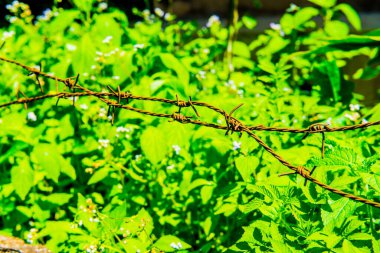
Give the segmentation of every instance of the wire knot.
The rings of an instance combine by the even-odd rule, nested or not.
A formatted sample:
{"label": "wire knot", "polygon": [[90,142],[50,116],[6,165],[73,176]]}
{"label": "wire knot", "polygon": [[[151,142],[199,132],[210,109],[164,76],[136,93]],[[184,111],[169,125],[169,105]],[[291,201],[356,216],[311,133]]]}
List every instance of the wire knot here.
{"label": "wire knot", "polygon": [[172,115],[173,121],[178,121],[182,123],[188,122],[188,120],[192,117],[182,115],[182,114],[175,112]]}
{"label": "wire knot", "polygon": [[309,170],[302,166],[298,166],[297,168],[296,166],[296,173],[300,175],[305,178],[311,177],[310,176],[311,174]]}
{"label": "wire knot", "polygon": [[64,80],[64,84],[71,89],[73,89],[76,85],[79,79],[79,75],[78,73],[75,79],[76,80],[72,80],[72,77],[67,78]]}
{"label": "wire knot", "polygon": [[328,124],[322,123],[317,123],[310,125],[307,130],[308,130],[308,133],[315,133],[322,132],[326,130],[330,130],[331,129]]}
{"label": "wire knot", "polygon": [[244,104],[239,104],[239,105],[232,109],[230,113],[228,114],[225,112],[224,114],[226,122],[227,128],[225,135],[228,135],[231,130],[232,134],[234,132],[240,132],[240,137],[242,134],[243,126],[241,122],[236,119],[232,117],[232,114],[239,108]]}
{"label": "wire knot", "polygon": [[178,113],[180,113],[182,107],[187,107],[191,106],[198,118],[199,116],[200,118],[199,114],[196,109],[192,102],[191,96],[189,96],[189,101],[187,101],[179,100],[179,98],[177,94],[176,95],[177,105],[179,108]]}

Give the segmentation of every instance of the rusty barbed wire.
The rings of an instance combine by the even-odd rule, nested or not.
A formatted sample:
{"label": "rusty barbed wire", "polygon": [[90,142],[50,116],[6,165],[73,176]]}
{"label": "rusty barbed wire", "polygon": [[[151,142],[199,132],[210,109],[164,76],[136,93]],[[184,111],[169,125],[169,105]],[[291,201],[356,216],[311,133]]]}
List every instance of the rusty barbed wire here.
{"label": "rusty barbed wire", "polygon": [[[261,125],[257,126],[247,126],[231,115],[243,104],[234,107],[230,113],[205,102],[193,101],[190,96],[188,101],[181,101],[176,95],[176,100],[161,98],[141,96],[134,95],[129,92],[121,92],[119,86],[117,92],[108,85],[108,89],[112,92],[95,92],[83,87],[78,84],[79,74],[75,77],[67,78],[60,78],[53,75],[45,73],[38,69],[29,67],[16,61],[5,58],[0,56],[0,60],[17,65],[36,75],[51,79],[62,83],[73,92],[58,92],[32,97],[28,97],[24,94],[24,98],[19,98],[16,100],[0,104],[0,108],[7,107],[16,104],[25,104],[49,98],[72,98],[74,103],[76,97],[89,96],[97,97],[101,101],[109,106],[109,114],[112,107],[112,123],[113,125],[115,108],[125,109],[150,116],[168,118],[172,121],[177,121],[181,123],[199,125],[217,129],[226,130],[226,135],[230,132],[246,133],[251,137],[270,154],[282,164],[294,172],[281,174],[283,175],[298,174],[307,180],[312,182],[329,191],[339,195],[365,204],[380,208],[380,203],[336,189],[326,184],[311,176],[315,166],[311,171],[304,167],[292,165],[278,154],[254,133],[252,131],[256,130],[261,131],[269,131],[299,133],[306,133],[305,137],[309,134],[318,133],[322,133],[322,159],[324,156],[324,150],[325,132],[346,131],[378,125],[380,125],[380,121],[372,122],[349,126],[337,127],[334,128],[324,124],[314,124],[304,129],[266,127]],[[195,106],[205,107],[219,113],[224,116],[227,125],[222,125],[206,122],[181,114],[181,107],[192,107],[197,117],[199,116]],[[145,110],[128,105],[129,100],[140,100],[158,102],[170,104],[178,107],[178,111],[171,114],[154,112]],[[127,104],[122,104],[122,98],[126,100]],[[76,93],[76,89],[82,91]],[[109,98],[116,98],[116,101]]]}

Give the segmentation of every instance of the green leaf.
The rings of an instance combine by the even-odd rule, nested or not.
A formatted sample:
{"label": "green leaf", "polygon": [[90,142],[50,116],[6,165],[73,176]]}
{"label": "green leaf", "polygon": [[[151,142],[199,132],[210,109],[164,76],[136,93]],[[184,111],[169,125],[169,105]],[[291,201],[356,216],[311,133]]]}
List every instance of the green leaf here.
{"label": "green leaf", "polygon": [[244,42],[238,41],[234,41],[232,46],[233,54],[239,56],[247,58],[250,58],[251,56],[251,54],[248,46]]}
{"label": "green leaf", "polygon": [[175,251],[189,249],[192,247],[190,245],[185,242],[181,240],[177,237],[172,235],[165,235],[157,240],[153,245],[153,247],[155,247],[165,252],[177,252]]}
{"label": "green leaf", "polygon": [[199,179],[196,179],[192,182],[190,184],[187,188],[187,190],[186,188],[187,193],[198,187],[206,185],[209,185],[210,186],[215,184],[211,181],[208,181],[208,180],[201,178],[197,178]]}
{"label": "green leaf", "polygon": [[34,173],[30,164],[27,159],[19,160],[19,161],[17,165],[12,167],[11,172],[11,182],[18,196],[23,200],[25,200],[25,198],[28,193],[33,186],[34,178]]}
{"label": "green leaf", "polygon": [[89,180],[87,184],[89,185],[94,184],[104,179],[109,175],[110,171],[110,169],[106,167],[103,167],[103,168],[96,170]]}
{"label": "green leaf", "polygon": [[253,156],[249,156],[245,157],[242,156],[235,159],[235,161],[236,168],[237,168],[245,183],[246,182],[251,182],[251,177],[254,172],[256,168],[260,162],[258,158]]}
{"label": "green leaf", "polygon": [[350,199],[341,197],[337,200],[331,200],[330,204],[329,204],[323,208],[322,209],[321,215],[324,226],[328,225],[332,222],[338,227],[348,218],[353,214],[358,205],[357,203]]}
{"label": "green leaf", "polygon": [[56,17],[55,16],[51,22],[47,23],[45,27],[43,27],[44,29],[44,34],[46,34],[52,36],[62,33],[75,21],[75,19],[81,18],[81,12],[78,10],[73,10],[65,9],[67,10],[60,12]]}
{"label": "green leaf", "polygon": [[64,193],[53,193],[47,196],[42,198],[43,200],[51,203],[57,205],[63,205],[68,203],[69,201],[73,196],[72,194]]}
{"label": "green leaf", "polygon": [[361,29],[361,22],[360,17],[353,7],[348,4],[344,3],[340,3],[342,4],[339,4],[333,9],[341,11],[346,17],[347,19],[354,28],[355,30],[360,31]]}
{"label": "green leaf", "polygon": [[306,7],[301,9],[297,12],[296,13],[294,16],[294,25],[296,28],[300,26],[305,24],[308,21],[319,14],[319,13],[318,9],[311,7]]}
{"label": "green leaf", "polygon": [[95,61],[95,54],[96,50],[92,39],[90,34],[88,33],[84,33],[78,43],[76,52],[75,50],[73,55],[72,58],[72,64],[75,74],[82,74],[86,72],[88,73],[91,69],[91,66],[94,65]]}
{"label": "green leaf", "polygon": [[363,247],[359,248],[352,244],[349,240],[345,239],[343,241],[342,250],[343,252],[358,253],[369,253],[372,251],[369,248],[365,247]]}
{"label": "green leaf", "polygon": [[242,213],[247,214],[259,208],[264,204],[264,200],[258,199],[254,199],[252,200],[246,204],[242,205],[239,205],[239,209]]}
{"label": "green leaf", "polygon": [[96,1],[94,0],[73,0],[74,5],[79,9],[85,12],[89,13],[91,11],[93,3]]}
{"label": "green leaf", "polygon": [[38,163],[45,171],[46,175],[45,173],[46,178],[51,178],[54,182],[58,183],[58,179],[61,172],[61,167],[60,160],[64,158],[58,153],[58,151],[55,146],[49,144],[41,143],[42,144],[37,144],[34,148],[32,153],[35,156]]}
{"label": "green leaf", "polygon": [[378,193],[380,193],[380,175],[376,174],[366,173],[360,173],[362,179],[364,183],[369,185],[370,186]]}
{"label": "green leaf", "polygon": [[336,4],[336,0],[308,0],[308,1],[324,8],[330,8]]}
{"label": "green leaf", "polygon": [[201,188],[201,192],[200,194],[202,202],[202,204],[206,204],[211,198],[213,193],[214,187],[215,186],[210,186],[206,185]]}
{"label": "green leaf", "polygon": [[28,147],[29,145],[26,143],[22,141],[17,140],[13,142],[10,148],[5,153],[1,154],[0,159],[0,164],[1,164],[5,161],[10,157],[14,156],[18,152]]}
{"label": "green leaf", "polygon": [[257,24],[257,20],[254,18],[250,16],[245,15],[242,17],[242,21],[245,26],[249,29],[253,29]]}
{"label": "green leaf", "polygon": [[186,69],[184,65],[180,62],[180,60],[176,58],[173,54],[165,53],[161,53],[159,56],[162,62],[165,66],[166,68],[174,70],[177,76],[183,86],[185,91],[187,90],[187,87],[189,83],[189,77],[190,79],[189,73]]}
{"label": "green leaf", "polygon": [[327,22],[325,26],[325,30],[328,35],[332,37],[344,37],[348,35],[349,33],[349,29],[348,25],[343,22],[336,20],[328,22]]}
{"label": "green leaf", "polygon": [[118,63],[113,65],[113,75],[119,77],[112,86],[114,87],[124,82],[125,80],[131,76],[132,72],[136,71],[137,67],[133,64],[133,60],[134,52],[126,52],[125,54],[121,55],[118,56]]}
{"label": "green leaf", "polygon": [[145,129],[145,130],[142,134],[140,140],[141,149],[146,157],[152,164],[156,165],[162,161],[165,157],[167,152],[167,148],[166,143],[164,136],[160,130],[154,127],[149,127]]}
{"label": "green leaf", "polygon": [[347,238],[347,239],[352,240],[372,240],[373,238],[374,237],[369,234],[365,233],[356,233],[349,235]]}

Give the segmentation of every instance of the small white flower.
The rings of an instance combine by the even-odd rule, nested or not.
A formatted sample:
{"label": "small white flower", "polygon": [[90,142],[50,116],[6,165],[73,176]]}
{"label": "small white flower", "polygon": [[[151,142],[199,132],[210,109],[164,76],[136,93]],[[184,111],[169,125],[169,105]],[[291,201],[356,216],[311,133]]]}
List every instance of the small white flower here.
{"label": "small white flower", "polygon": [[175,242],[173,242],[169,245],[174,249],[179,249],[179,248]]}
{"label": "small white flower", "polygon": [[179,243],[178,241],[177,245],[180,250],[182,247],[183,247],[180,241]]}
{"label": "small white flower", "polygon": [[332,124],[332,117],[329,117],[326,121],[326,122],[330,127]]}
{"label": "small white flower", "polygon": [[206,25],[206,27],[210,27],[216,24],[220,24],[221,22],[220,17],[216,15],[211,15],[213,16],[210,16]]}
{"label": "small white flower", "polygon": [[79,220],[78,225],[81,226],[83,225],[83,221],[81,220]]}
{"label": "small white flower", "polygon": [[128,128],[120,126],[121,127],[117,127],[116,132],[120,133],[129,132],[131,131],[131,128]]}
{"label": "small white flower", "polygon": [[204,49],[203,50],[204,55],[205,54],[209,54],[210,53],[210,49],[206,48]]}
{"label": "small white flower", "polygon": [[234,151],[240,149],[241,147],[241,142],[235,141],[233,141],[233,149]]}
{"label": "small white flower", "polygon": [[120,76],[112,76],[112,79],[116,80],[120,80]]}
{"label": "small white flower", "polygon": [[358,104],[351,104],[349,105],[350,111],[359,111],[360,109],[360,105]]}
{"label": "small white flower", "polygon": [[162,9],[158,8],[155,8],[154,10],[157,16],[162,17],[166,14],[165,13]]}
{"label": "small white flower", "polygon": [[106,116],[106,109],[104,108],[100,108],[99,113],[99,117],[102,118]]}
{"label": "small white flower", "polygon": [[108,8],[108,4],[105,2],[101,2],[101,4],[100,2],[98,6],[101,11],[102,11]]}
{"label": "small white flower", "polygon": [[368,122],[364,117],[362,120],[362,124],[364,124],[368,123]]}
{"label": "small white flower", "polygon": [[177,156],[178,155],[179,155],[181,148],[180,149],[179,145],[172,145],[172,147],[174,150]]}
{"label": "small white flower", "polygon": [[85,104],[81,104],[80,107],[81,109],[86,110],[88,109],[88,106]]}
{"label": "small white flower", "polygon": [[150,14],[150,10],[146,9],[142,11],[142,14],[144,18],[148,18],[149,17],[151,13]]}
{"label": "small white flower", "polygon": [[27,115],[27,119],[30,121],[36,121],[37,119],[37,117],[35,113],[33,112],[29,112]]}
{"label": "small white flower", "polygon": [[206,72],[204,71],[199,71],[198,74],[201,79],[205,79],[206,77]]}
{"label": "small white flower", "polygon": [[166,21],[169,21],[173,19],[173,16],[169,13],[165,13],[164,18]]}
{"label": "small white flower", "polygon": [[350,120],[353,121],[359,120],[357,119],[360,118],[360,114],[356,112],[352,114],[345,113],[347,114],[343,115]]}
{"label": "small white flower", "polygon": [[16,34],[14,33],[16,32],[12,31],[7,32],[9,31],[4,31],[2,37],[3,40],[5,40],[14,36]]}
{"label": "small white flower", "polygon": [[240,89],[237,91],[237,94],[241,97],[243,97],[244,93],[244,90]]}
{"label": "small white flower", "polygon": [[224,86],[231,88],[232,90],[236,90],[237,88],[236,84],[235,84],[234,80],[230,80],[224,84],[226,85]]}
{"label": "small white flower", "polygon": [[285,11],[290,12],[294,12],[298,10],[299,8],[296,4],[292,3],[291,2],[290,7]]}
{"label": "small white flower", "polygon": [[134,50],[137,51],[138,49],[142,49],[146,46],[143,44],[135,44],[134,46]]}
{"label": "small white flower", "polygon": [[165,168],[168,170],[173,170],[175,167],[175,165],[173,164],[170,165]]}
{"label": "small white flower", "polygon": [[142,155],[141,154],[137,154],[136,156],[135,154],[135,160],[138,161],[141,159]]}
{"label": "small white flower", "polygon": [[98,149],[105,148],[107,148],[110,142],[108,139],[99,139],[98,141],[100,145],[99,145]]}
{"label": "small white flower", "polygon": [[9,18],[9,22],[12,23],[16,22],[17,18],[18,17],[12,16]]}
{"label": "small white flower", "polygon": [[77,46],[72,44],[66,44],[66,47],[68,51],[75,51],[77,48]]}
{"label": "small white flower", "polygon": [[102,43],[107,44],[111,42],[109,41],[111,41],[113,37],[112,36],[108,36],[104,38],[102,42]]}
{"label": "small white flower", "polygon": [[272,21],[269,25],[271,29],[276,30],[280,30],[281,29],[281,25],[279,24],[277,24],[273,22]]}
{"label": "small white flower", "polygon": [[54,16],[58,14],[57,13],[53,13],[51,9],[47,8],[49,9],[47,9],[43,11],[43,15],[38,16],[37,19],[40,20],[48,21],[49,20]]}
{"label": "small white flower", "polygon": [[282,29],[280,24],[277,24],[273,22],[271,22],[269,26],[270,26],[270,28],[274,30],[279,31],[281,36],[284,36],[285,35]]}

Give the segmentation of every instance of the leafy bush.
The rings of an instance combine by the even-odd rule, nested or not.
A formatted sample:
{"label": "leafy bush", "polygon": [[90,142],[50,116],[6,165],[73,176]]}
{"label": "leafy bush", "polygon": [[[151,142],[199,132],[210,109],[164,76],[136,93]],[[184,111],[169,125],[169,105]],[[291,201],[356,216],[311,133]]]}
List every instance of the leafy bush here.
{"label": "leafy bush", "polygon": [[[322,252],[380,252],[378,209],[358,203],[326,191],[295,176],[277,177],[288,170],[248,136],[228,135],[224,131],[170,122],[124,110],[116,110],[115,125],[111,125],[105,104],[94,98],[82,97],[74,101],[67,99],[37,101],[27,107],[17,106],[2,108],[0,121],[1,148],[0,211],[2,218],[2,233],[15,235],[34,243],[43,243],[55,252],[147,252],[192,252],[263,252]],[[350,24],[356,31],[361,29],[360,17],[348,4],[337,4],[334,0],[324,1],[310,0],[315,6],[302,8],[292,5],[279,22],[250,42],[229,39],[229,30],[213,15],[205,27],[192,22],[176,21],[174,16],[156,11],[155,15],[144,10],[141,14],[143,21],[130,24],[125,14],[116,9],[101,9],[90,0],[75,0],[77,9],[54,9],[34,21],[26,5],[16,2],[8,7],[13,14],[8,17],[11,24],[2,33],[5,44],[2,49],[3,55],[63,78],[80,74],[80,85],[95,90],[120,89],[135,94],[173,99],[177,96],[207,102],[228,111],[240,103],[245,103],[234,115],[248,125],[266,125],[276,127],[306,128],[313,123],[328,123],[332,125],[350,125],[379,119],[379,108],[367,109],[359,103],[363,97],[353,92],[355,79],[375,78],[380,70],[378,66],[380,34],[378,30],[362,35],[350,35]],[[313,175],[329,185],[369,199],[380,200],[377,128],[346,132],[326,133],[326,150],[324,159],[320,158],[320,135],[312,135],[303,139],[300,134],[257,132],[265,142],[294,164],[318,166]],[[19,97],[40,95],[38,80],[27,76],[13,65],[4,62],[0,79],[0,104]],[[41,88],[46,94],[67,89],[54,81],[38,77]],[[130,105],[149,110],[172,113],[168,107],[140,101],[131,101]],[[368,63],[352,73],[345,72],[345,66],[359,57],[369,58]],[[199,108],[199,114],[212,122],[222,124],[225,120],[223,116]],[[245,15],[235,26],[235,32],[239,29],[254,29],[255,20]],[[232,70],[227,60],[228,42],[232,45]],[[349,23],[341,21],[342,14]],[[195,115],[190,108],[186,113]]]}

